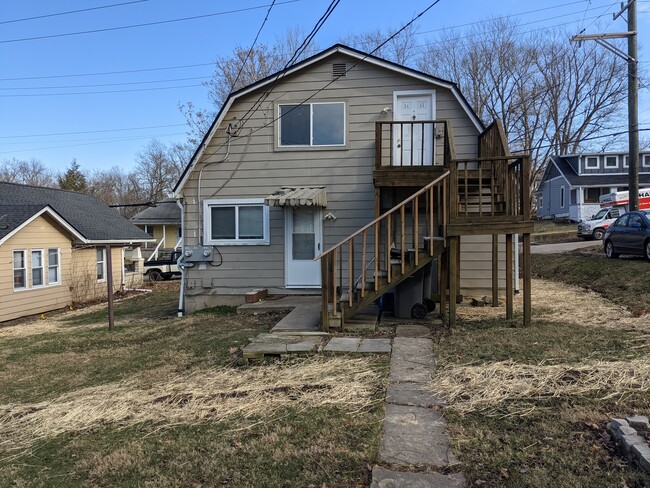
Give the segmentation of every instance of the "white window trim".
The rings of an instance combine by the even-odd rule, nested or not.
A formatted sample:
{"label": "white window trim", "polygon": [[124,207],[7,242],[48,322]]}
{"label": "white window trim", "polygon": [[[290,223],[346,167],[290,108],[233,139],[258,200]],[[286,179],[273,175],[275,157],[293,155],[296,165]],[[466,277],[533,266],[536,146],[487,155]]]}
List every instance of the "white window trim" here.
{"label": "white window trim", "polygon": [[542,194],[539,198],[539,203],[538,207],[541,209],[543,209],[543,196]]}
{"label": "white window trim", "polygon": [[[301,104],[310,106],[310,145],[282,145],[281,122],[281,107],[288,105],[299,105],[299,102],[293,103],[289,102],[285,103],[279,103],[277,106],[277,110],[278,128],[277,133],[278,137],[277,142],[277,147],[282,149],[301,148],[323,148],[332,147],[336,148],[345,147],[347,144],[347,105],[345,101],[336,101],[332,102],[312,102]],[[313,130],[314,126],[313,121],[313,105],[331,105],[335,104],[343,104],[343,144],[321,144],[319,145],[313,144]]]}
{"label": "white window trim", "polygon": [[[11,277],[12,281],[13,291],[24,291],[29,289],[29,278],[27,258],[27,249],[13,249],[11,254],[12,258],[12,273]],[[16,269],[20,269],[24,270],[24,278],[25,286],[16,288],[15,285],[14,278],[13,274]],[[15,268],[14,265],[15,261],[14,260],[14,253],[21,252],[23,255],[23,260],[24,268]]]}
{"label": "white window trim", "polygon": [[[43,288],[46,286],[45,271],[44,273],[45,268],[44,249],[30,249],[29,258],[30,256],[30,273],[29,273],[31,289],[36,289]],[[33,285],[33,277],[34,269],[41,269],[41,279],[42,283],[39,285]],[[41,266],[36,268],[33,267],[33,253],[40,253],[41,257]]]}
{"label": "white window trim", "polygon": [[643,155],[642,162],[642,167],[646,168],[650,168],[650,155]]}
{"label": "white window trim", "polygon": [[[226,245],[230,246],[253,245],[270,245],[270,231],[269,206],[264,204],[264,198],[249,198],[247,199],[214,199],[204,200],[203,205],[203,210],[204,220],[203,224],[204,234],[204,244],[209,245]],[[238,207],[243,206],[262,206],[263,212],[263,238],[254,240],[248,239],[223,239],[217,240],[211,238],[211,207],[219,207],[217,206],[228,207],[236,207],[235,216],[235,232],[238,236],[239,225],[238,212]]]}
{"label": "white window trim", "polygon": [[565,208],[566,199],[565,196],[565,187],[563,186],[561,187],[560,196],[561,208]]}
{"label": "white window trim", "polygon": [[629,156],[623,156],[623,167],[625,168],[629,168]]}
{"label": "white window trim", "polygon": [[[600,168],[600,158],[597,156],[585,156],[584,160],[584,164],[585,170],[601,169]],[[593,159],[597,160],[596,161],[596,165],[594,166],[589,166],[589,161]]]}
{"label": "white window trim", "polygon": [[[604,159],[604,168],[608,169],[617,168],[618,168],[618,156],[605,156]],[[608,164],[609,159],[613,159],[615,163],[614,164],[613,166]]]}
{"label": "white window trim", "polygon": [[[96,259],[96,265],[101,262],[102,264],[102,272],[103,278],[97,280],[98,283],[103,283],[107,281],[107,257],[106,248],[102,247],[95,247],[96,251],[101,249],[102,255],[102,261],[98,261]],[[95,274],[96,272],[96,266],[95,267]]]}
{"label": "white window trim", "polygon": [[[48,252],[47,274],[48,286],[54,286],[62,284],[61,271],[61,255],[60,248],[56,248],[47,248]],[[49,251],[52,250],[57,250],[57,262],[56,266],[57,268],[57,276],[58,280],[53,282],[49,282],[49,271],[52,266],[49,260],[50,255]]]}

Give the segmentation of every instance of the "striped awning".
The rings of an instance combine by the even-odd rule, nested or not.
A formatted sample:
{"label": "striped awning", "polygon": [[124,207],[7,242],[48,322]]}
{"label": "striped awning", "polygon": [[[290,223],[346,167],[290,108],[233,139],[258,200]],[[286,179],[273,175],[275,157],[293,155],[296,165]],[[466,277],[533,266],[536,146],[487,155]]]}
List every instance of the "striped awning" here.
{"label": "striped awning", "polygon": [[326,207],[327,203],[325,186],[317,187],[282,187],[269,196],[265,198],[265,204],[271,206],[315,206]]}

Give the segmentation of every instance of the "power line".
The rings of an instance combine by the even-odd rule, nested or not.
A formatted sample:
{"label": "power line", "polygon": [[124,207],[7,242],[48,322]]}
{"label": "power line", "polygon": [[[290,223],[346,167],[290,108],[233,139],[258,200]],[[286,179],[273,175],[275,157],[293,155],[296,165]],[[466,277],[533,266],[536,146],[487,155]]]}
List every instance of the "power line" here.
{"label": "power line", "polygon": [[[105,28],[56,34],[48,35],[19,38],[0,40],[0,44],[12,43],[37,40],[57,38],[90,34],[122,30],[159,25],[181,22],[231,14],[255,10],[268,7],[269,4],[257,6],[224,11],[208,14],[152,22]],[[297,2],[301,0],[285,0],[276,4],[281,5]]]}
{"label": "power line", "polygon": [[184,65],[141,69],[114,71],[90,73],[75,74],[55,75],[41,76],[6,78],[0,78],[0,81],[16,81],[29,80],[44,79],[65,78],[74,77],[97,76],[120,74],[135,73],[156,71],[165,70],[182,69],[195,67],[212,66],[215,64],[211,62],[212,63],[203,63]]}
{"label": "power line", "polygon": [[204,86],[201,84],[191,84],[187,85],[181,85],[166,87],[145,88],[137,89],[112,90],[102,91],[76,92],[54,93],[23,94],[4,95],[0,95],[0,98],[32,97],[64,96],[69,96],[101,94],[123,93],[130,92],[138,92],[153,91],[177,89],[182,88],[197,87]]}
{"label": "power line", "polygon": [[166,125],[148,126],[138,127],[124,128],[110,129],[87,131],[66,132],[38,134],[22,135],[4,136],[0,136],[0,139],[15,138],[43,137],[66,135],[89,134],[96,133],[117,132],[121,131],[140,130],[151,129],[155,128],[159,128],[178,127],[187,125],[185,124],[173,124],[171,125]]}
{"label": "power line", "polygon": [[42,15],[4,21],[0,21],[0,25],[20,22],[65,15],[84,12],[110,8],[129,5],[133,4],[142,3],[150,0],[135,0],[132,1],[108,5],[94,7],[75,10]]}
{"label": "power line", "polygon": [[98,87],[117,86],[132,85],[147,84],[160,83],[184,81],[195,80],[201,79],[206,80],[205,75],[200,77],[193,77],[157,80],[153,80],[133,82],[123,82],[117,83],[95,84],[73,85],[47,86],[23,87],[0,87],[0,90],[25,90],[48,89],[58,89],[81,88],[89,88]]}

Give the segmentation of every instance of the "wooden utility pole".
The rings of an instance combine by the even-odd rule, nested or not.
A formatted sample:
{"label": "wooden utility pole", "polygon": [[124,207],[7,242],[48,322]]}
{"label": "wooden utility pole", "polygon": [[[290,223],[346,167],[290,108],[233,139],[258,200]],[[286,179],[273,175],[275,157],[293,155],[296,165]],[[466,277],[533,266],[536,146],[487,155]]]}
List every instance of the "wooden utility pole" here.
{"label": "wooden utility pole", "polygon": [[108,326],[109,330],[112,330],[114,326],[113,295],[113,280],[112,263],[111,248],[108,244],[105,248],[106,255],[107,277],[108,310]]}
{"label": "wooden utility pole", "polygon": [[[628,154],[629,162],[629,180],[628,184],[629,192],[629,210],[638,210],[639,206],[638,190],[639,186],[639,147],[638,124],[638,59],[637,36],[637,11],[636,0],[629,0],[627,4],[621,3],[621,10],[613,16],[614,21],[627,10],[628,31],[620,33],[596,34],[583,34],[572,36],[571,41],[593,40],[613,53],[627,61],[628,69],[628,124],[629,150]],[[628,44],[627,54],[606,40],[617,38],[627,38]]]}

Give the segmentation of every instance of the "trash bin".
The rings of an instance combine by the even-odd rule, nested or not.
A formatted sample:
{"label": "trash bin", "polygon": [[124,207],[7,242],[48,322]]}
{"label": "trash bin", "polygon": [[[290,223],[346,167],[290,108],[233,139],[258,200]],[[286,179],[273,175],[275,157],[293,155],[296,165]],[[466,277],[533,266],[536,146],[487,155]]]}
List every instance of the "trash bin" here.
{"label": "trash bin", "polygon": [[431,263],[423,268],[423,293],[422,304],[426,307],[427,313],[433,312],[436,306],[435,302],[432,298],[432,294],[437,293],[437,260],[433,260]]}
{"label": "trash bin", "polygon": [[395,287],[394,304],[394,313],[397,318],[423,318],[426,314],[426,307],[422,304],[423,294],[423,285],[424,271],[420,270],[407,278]]}

